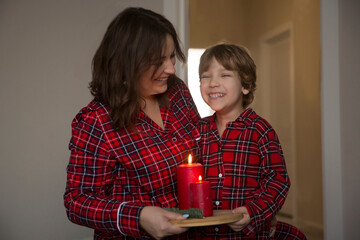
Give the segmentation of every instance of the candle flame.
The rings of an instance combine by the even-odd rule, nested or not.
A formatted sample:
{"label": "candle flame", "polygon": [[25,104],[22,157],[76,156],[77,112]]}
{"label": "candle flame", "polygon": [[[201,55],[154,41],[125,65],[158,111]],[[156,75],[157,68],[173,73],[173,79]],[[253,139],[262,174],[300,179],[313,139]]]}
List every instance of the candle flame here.
{"label": "candle flame", "polygon": [[188,159],[188,164],[192,164],[192,157],[190,153]]}
{"label": "candle flame", "polygon": [[200,174],[198,180],[199,178],[199,182],[203,181],[202,180],[202,176]]}

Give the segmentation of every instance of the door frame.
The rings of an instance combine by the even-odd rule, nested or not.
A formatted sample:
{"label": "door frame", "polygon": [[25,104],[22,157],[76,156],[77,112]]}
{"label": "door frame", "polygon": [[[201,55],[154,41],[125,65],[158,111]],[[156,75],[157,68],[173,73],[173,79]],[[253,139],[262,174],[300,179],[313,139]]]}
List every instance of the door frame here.
{"label": "door frame", "polygon": [[[183,48],[186,60],[188,56],[189,40],[189,0],[163,0],[163,13],[166,18],[173,24],[176,30]],[[187,64],[176,64],[175,68],[176,70],[176,75],[181,79],[187,84]]]}

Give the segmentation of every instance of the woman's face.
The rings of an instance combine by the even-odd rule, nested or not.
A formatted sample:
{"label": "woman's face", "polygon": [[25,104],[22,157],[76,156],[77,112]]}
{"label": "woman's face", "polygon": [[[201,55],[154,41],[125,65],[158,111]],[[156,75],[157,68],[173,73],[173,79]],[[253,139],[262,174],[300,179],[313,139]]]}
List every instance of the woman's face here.
{"label": "woman's face", "polygon": [[[175,68],[174,66],[176,62],[174,42],[171,36],[167,34],[166,39],[166,43],[162,51],[162,57],[160,65],[152,65],[148,70],[141,74],[139,81],[140,90],[140,94],[145,100],[153,98],[156,95],[166,92],[168,85],[167,83],[169,76],[175,74]],[[154,75],[155,69],[156,71]]]}

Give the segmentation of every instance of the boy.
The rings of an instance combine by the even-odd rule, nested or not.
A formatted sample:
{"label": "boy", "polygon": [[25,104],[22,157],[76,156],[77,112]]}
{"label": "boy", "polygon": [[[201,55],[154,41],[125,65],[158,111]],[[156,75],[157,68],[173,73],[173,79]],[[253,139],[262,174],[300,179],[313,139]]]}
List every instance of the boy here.
{"label": "boy", "polygon": [[[205,167],[205,176],[212,186],[214,209],[232,209],[234,213],[244,215],[240,221],[226,225],[204,228],[202,232],[204,238],[215,239],[270,239],[271,222],[281,208],[286,198],[290,185],[282,149],[276,133],[267,121],[256,114],[252,109],[248,107],[253,100],[256,86],[256,67],[252,59],[244,48],[231,44],[218,44],[206,50],[200,60],[199,70],[201,95],[205,102],[215,111],[214,115],[202,119],[200,128],[201,134],[201,149],[202,161]],[[275,239],[283,239],[287,236],[291,239],[307,239],[296,227],[278,221]]]}

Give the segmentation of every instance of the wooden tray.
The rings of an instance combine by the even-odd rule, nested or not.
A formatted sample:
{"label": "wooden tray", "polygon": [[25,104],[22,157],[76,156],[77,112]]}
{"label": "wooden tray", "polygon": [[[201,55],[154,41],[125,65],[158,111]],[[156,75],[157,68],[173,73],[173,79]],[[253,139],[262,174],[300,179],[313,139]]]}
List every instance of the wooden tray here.
{"label": "wooden tray", "polygon": [[213,216],[209,217],[205,217],[201,219],[199,218],[193,218],[181,220],[175,220],[171,221],[171,223],[177,226],[182,227],[191,227],[206,226],[224,224],[231,223],[239,220],[242,219],[242,215],[238,214],[235,214],[231,213],[231,210],[214,210],[213,212]]}

